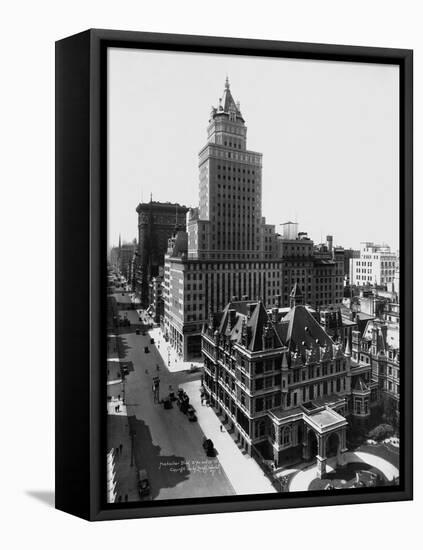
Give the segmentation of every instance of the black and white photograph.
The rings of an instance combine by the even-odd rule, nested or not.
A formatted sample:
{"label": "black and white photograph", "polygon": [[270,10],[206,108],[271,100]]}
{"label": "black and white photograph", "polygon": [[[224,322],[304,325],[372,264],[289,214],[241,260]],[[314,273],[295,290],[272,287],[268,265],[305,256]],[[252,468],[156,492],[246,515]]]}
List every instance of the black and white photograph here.
{"label": "black and white photograph", "polygon": [[2,109],[3,334],[2,449],[2,534],[7,550],[151,549],[253,550],[282,545],[283,549],[398,550],[419,537],[423,484],[420,392],[423,371],[418,365],[419,335],[423,328],[423,295],[420,291],[423,185],[422,156],[423,39],[420,4],[412,0],[375,2],[322,0],[213,1],[77,0],[63,2],[23,0],[3,6]]}
{"label": "black and white photograph", "polygon": [[400,68],[396,64],[262,57],[110,47],[107,52],[107,296],[107,407],[104,487],[110,504],[276,494],[283,498],[298,492],[377,490],[400,486],[401,420],[401,385],[404,374],[400,351]]}

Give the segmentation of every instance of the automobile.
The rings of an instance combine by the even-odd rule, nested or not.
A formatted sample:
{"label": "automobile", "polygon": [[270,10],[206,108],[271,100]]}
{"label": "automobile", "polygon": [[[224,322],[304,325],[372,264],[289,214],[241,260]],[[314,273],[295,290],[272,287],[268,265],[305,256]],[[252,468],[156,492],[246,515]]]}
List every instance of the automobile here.
{"label": "automobile", "polygon": [[207,457],[215,457],[216,455],[216,451],[214,447],[214,445],[211,439],[209,439],[205,438],[203,442],[203,448],[205,449]]}
{"label": "automobile", "polygon": [[150,352],[148,346],[146,346],[145,345],[144,350],[145,353],[149,353]]}
{"label": "automobile", "polygon": [[121,369],[123,374],[126,376],[129,374],[129,370],[127,366],[122,366]]}
{"label": "automobile", "polygon": [[136,332],[136,335],[140,335],[140,330],[138,327],[135,332]]}
{"label": "automobile", "polygon": [[154,344],[155,343],[154,338],[151,338],[150,341],[151,344]]}
{"label": "automobile", "polygon": [[197,418],[195,413],[195,409],[191,406],[189,406],[186,413],[189,420],[189,421],[193,422],[197,421]]}
{"label": "automobile", "polygon": [[189,406],[189,396],[181,389],[179,389],[178,392],[177,402],[178,406],[182,413],[186,414],[188,410]]}
{"label": "automobile", "polygon": [[148,496],[150,493],[150,486],[149,481],[146,470],[142,469],[138,471],[138,492],[140,497]]}

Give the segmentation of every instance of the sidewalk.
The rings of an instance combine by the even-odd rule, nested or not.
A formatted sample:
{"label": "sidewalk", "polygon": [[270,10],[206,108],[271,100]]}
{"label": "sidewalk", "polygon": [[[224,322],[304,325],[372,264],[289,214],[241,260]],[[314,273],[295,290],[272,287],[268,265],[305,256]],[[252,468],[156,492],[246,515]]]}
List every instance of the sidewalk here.
{"label": "sidewalk", "polygon": [[[137,469],[134,462],[131,468],[131,439],[129,433],[129,425],[126,407],[121,400],[112,397],[112,400],[107,402],[108,415],[107,424],[107,442],[108,452],[113,454],[114,470],[115,474],[114,478],[115,484],[114,493],[116,496],[115,502],[135,501],[139,501],[139,497],[137,487]],[[120,406],[119,412],[115,411],[116,405]]]}
{"label": "sidewalk", "polygon": [[190,370],[191,364],[198,368],[203,367],[203,363],[202,359],[189,361],[184,361],[177,355],[175,351],[168,342],[166,342],[159,327],[154,327],[148,331],[150,335],[155,341],[155,346],[162,359],[164,364],[168,369],[172,373]]}
{"label": "sidewalk", "polygon": [[[116,415],[127,416],[127,412],[126,405],[124,405],[123,400],[117,398],[113,396],[111,400],[107,400],[107,411],[108,415]],[[118,406],[119,406],[119,411],[117,412],[114,408]]]}
{"label": "sidewalk", "polygon": [[201,384],[199,380],[182,384],[181,386],[189,396],[190,402],[196,410],[199,425],[206,437],[211,438],[218,453],[217,457],[237,495],[246,494],[273,493],[277,492],[254,459],[248,455],[241,452],[226,429],[221,433],[220,428],[221,424],[212,407],[201,404],[200,393],[200,388]]}
{"label": "sidewalk", "polygon": [[107,357],[107,384],[122,383],[120,364],[120,359],[117,357],[111,357],[113,358]]}

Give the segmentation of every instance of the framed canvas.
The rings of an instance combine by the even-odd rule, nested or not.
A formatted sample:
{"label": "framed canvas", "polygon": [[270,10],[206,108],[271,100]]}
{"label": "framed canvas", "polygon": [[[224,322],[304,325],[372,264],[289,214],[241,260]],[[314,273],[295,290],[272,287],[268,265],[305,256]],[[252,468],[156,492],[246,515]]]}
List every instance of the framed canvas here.
{"label": "framed canvas", "polygon": [[90,30],[56,42],[56,508],[87,519],[97,520],[406,500],[412,498],[412,53],[408,50],[100,30]]}

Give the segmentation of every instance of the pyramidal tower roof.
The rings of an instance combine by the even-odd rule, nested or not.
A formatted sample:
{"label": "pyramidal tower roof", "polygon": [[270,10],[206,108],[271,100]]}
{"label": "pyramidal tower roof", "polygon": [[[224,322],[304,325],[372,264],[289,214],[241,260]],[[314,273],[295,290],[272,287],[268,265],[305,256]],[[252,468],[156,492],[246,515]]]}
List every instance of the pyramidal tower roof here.
{"label": "pyramidal tower roof", "polygon": [[224,90],[223,95],[219,100],[219,105],[217,109],[216,114],[226,114],[235,113],[237,116],[242,118],[239,101],[236,103],[233,97],[230,88],[229,79],[230,78],[226,77]]}

